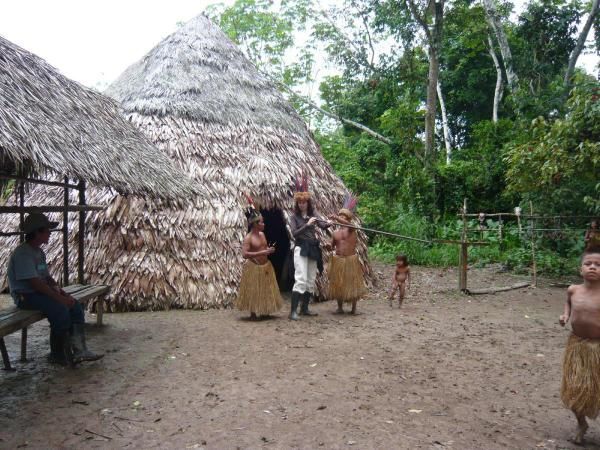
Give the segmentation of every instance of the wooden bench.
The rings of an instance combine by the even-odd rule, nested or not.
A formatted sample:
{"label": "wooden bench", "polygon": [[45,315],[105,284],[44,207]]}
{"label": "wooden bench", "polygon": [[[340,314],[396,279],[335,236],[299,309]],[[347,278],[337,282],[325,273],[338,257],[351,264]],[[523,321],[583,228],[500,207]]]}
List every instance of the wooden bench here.
{"label": "wooden bench", "polygon": [[[3,337],[16,331],[21,330],[21,361],[26,361],[27,327],[32,324],[45,318],[45,317],[40,311],[32,310],[23,310],[19,309],[15,306],[0,311],[0,352],[1,352],[5,370],[13,370],[11,366],[9,356],[4,341]],[[110,286],[104,285],[82,285],[76,284],[65,287],[64,290],[78,300],[82,305],[86,306],[89,301],[98,297],[97,308],[97,325],[101,327],[103,318],[104,306],[104,300],[110,290]]]}

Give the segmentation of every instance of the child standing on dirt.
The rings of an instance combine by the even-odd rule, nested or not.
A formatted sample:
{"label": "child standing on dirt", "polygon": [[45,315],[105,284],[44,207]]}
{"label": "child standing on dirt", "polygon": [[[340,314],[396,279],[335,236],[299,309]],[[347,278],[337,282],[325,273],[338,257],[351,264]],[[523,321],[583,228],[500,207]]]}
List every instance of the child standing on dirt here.
{"label": "child standing on dirt", "polygon": [[583,284],[569,286],[563,314],[559,317],[559,322],[563,327],[570,319],[572,331],[567,343],[563,361],[563,375],[561,389],[561,397],[563,404],[575,414],[578,423],[577,432],[574,440],[575,444],[582,444],[584,435],[588,428],[586,417],[595,419],[600,411],[600,247],[589,247],[584,251],[580,272],[583,278]]}
{"label": "child standing on dirt", "polygon": [[[358,315],[356,308],[358,300],[365,294],[365,288],[363,270],[356,251],[357,241],[357,232],[352,228],[343,226],[333,232],[332,241],[326,248],[335,251],[330,260],[329,277],[330,282],[329,289],[330,298],[337,300],[337,306],[336,314],[344,314],[343,304],[348,302],[352,304],[351,314]],[[330,218],[342,225],[352,226],[352,221],[354,217],[354,210],[357,200],[349,193],[344,202],[344,207],[339,211],[337,216],[331,216]]]}
{"label": "child standing on dirt", "polygon": [[250,320],[257,320],[261,316],[267,316],[279,310],[283,305],[273,266],[267,257],[275,252],[274,247],[268,245],[264,232],[265,227],[262,215],[255,208],[252,199],[248,196],[249,206],[246,211],[249,231],[242,243],[242,256],[246,261],[243,266],[242,275],[236,306],[240,310],[250,312]]}
{"label": "child standing on dirt", "polygon": [[407,258],[405,255],[398,255],[396,258],[396,268],[392,282],[392,290],[389,297],[390,308],[391,306],[392,308],[394,296],[397,290],[399,291],[399,307],[401,307],[405,296],[405,289],[410,289],[410,270]]}

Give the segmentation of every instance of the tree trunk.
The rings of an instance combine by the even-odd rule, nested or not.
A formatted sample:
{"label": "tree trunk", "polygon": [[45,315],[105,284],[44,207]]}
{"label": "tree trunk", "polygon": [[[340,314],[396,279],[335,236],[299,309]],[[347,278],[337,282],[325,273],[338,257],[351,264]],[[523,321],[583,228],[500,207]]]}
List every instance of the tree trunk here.
{"label": "tree trunk", "polygon": [[504,65],[507,77],[507,81],[512,94],[515,95],[518,85],[518,78],[513,68],[512,55],[507,39],[501,24],[495,7],[494,0],[483,0],[484,5],[488,22],[494,33],[498,42]]}
{"label": "tree trunk", "polygon": [[568,89],[570,86],[572,81],[571,79],[573,75],[577,61],[585,45],[589,32],[600,9],[600,4],[599,0],[593,0],[590,12],[587,20],[580,34],[575,47],[571,53],[569,60],[568,67],[564,79],[564,87]]}
{"label": "tree trunk", "polygon": [[[430,162],[435,150],[435,120],[437,104],[437,85],[439,77],[439,53],[441,46],[443,23],[444,0],[430,0],[424,12],[419,12],[414,0],[405,0],[406,3],[414,18],[424,31],[428,44],[429,67],[426,105],[425,126],[425,159],[428,164]],[[432,30],[427,22],[427,16],[431,12],[432,20]]]}
{"label": "tree trunk", "polygon": [[494,44],[492,38],[488,35],[489,52],[493,60],[495,68],[496,68],[497,76],[494,99],[493,106],[493,115],[492,119],[494,123],[498,123],[498,111],[500,102],[502,98],[504,88],[502,76],[502,70],[501,66],[494,49]]}
{"label": "tree trunk", "polygon": [[429,64],[428,81],[426,105],[425,124],[425,156],[428,161],[434,153],[435,148],[435,144],[434,140],[435,136],[435,121],[437,105],[437,88],[439,73],[439,62],[437,52],[431,44],[429,50]]}
{"label": "tree trunk", "polygon": [[444,139],[446,151],[446,164],[450,164],[451,162],[452,147],[451,144],[451,134],[449,128],[446,108],[440,83],[438,79],[437,86],[437,95],[439,100],[442,117],[442,123]]}

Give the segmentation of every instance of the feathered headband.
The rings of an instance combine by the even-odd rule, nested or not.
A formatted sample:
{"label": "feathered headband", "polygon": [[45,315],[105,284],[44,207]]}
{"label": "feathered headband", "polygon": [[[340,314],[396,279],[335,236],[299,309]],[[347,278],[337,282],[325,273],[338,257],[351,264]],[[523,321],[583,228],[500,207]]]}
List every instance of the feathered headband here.
{"label": "feathered headband", "polygon": [[250,226],[259,221],[262,217],[255,207],[253,200],[248,194],[244,193],[245,198],[248,202],[248,206],[245,211],[245,215],[247,219],[248,225]]}
{"label": "feathered headband", "polygon": [[294,197],[295,201],[308,201],[311,197],[308,191],[308,176],[303,172],[300,177],[295,180],[295,190]]}
{"label": "feathered headband", "polygon": [[358,202],[358,198],[354,196],[351,192],[348,192],[345,197],[342,209],[337,214],[346,216],[349,220],[353,219],[356,207]]}

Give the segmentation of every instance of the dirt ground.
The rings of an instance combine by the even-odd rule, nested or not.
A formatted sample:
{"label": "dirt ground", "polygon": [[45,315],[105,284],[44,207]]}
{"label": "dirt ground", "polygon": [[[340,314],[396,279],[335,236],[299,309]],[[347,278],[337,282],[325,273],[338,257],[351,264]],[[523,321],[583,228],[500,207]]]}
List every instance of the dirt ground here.
{"label": "dirt ground", "polygon": [[[70,370],[46,364],[48,324],[40,321],[30,329],[29,362],[18,363],[20,334],[16,333],[5,339],[17,371],[0,373],[0,448],[46,448],[285,449],[289,448],[426,449],[555,449],[580,448],[569,442],[575,429],[575,420],[559,401],[560,360],[568,332],[556,323],[567,291],[543,281],[537,289],[525,289],[469,298],[456,292],[456,271],[413,267],[413,286],[402,309],[390,308],[386,298],[392,267],[379,265],[374,268],[381,281],[359,305],[362,316],[335,316],[332,301],[314,305],[319,317],[288,322],[286,309],[270,320],[250,322],[238,311],[175,311],[156,313],[107,314],[102,330],[89,326],[89,347],[106,352],[105,359]],[[474,269],[469,272],[469,287],[504,286],[521,279],[489,269]],[[600,425],[591,423],[586,448],[600,448]]]}

